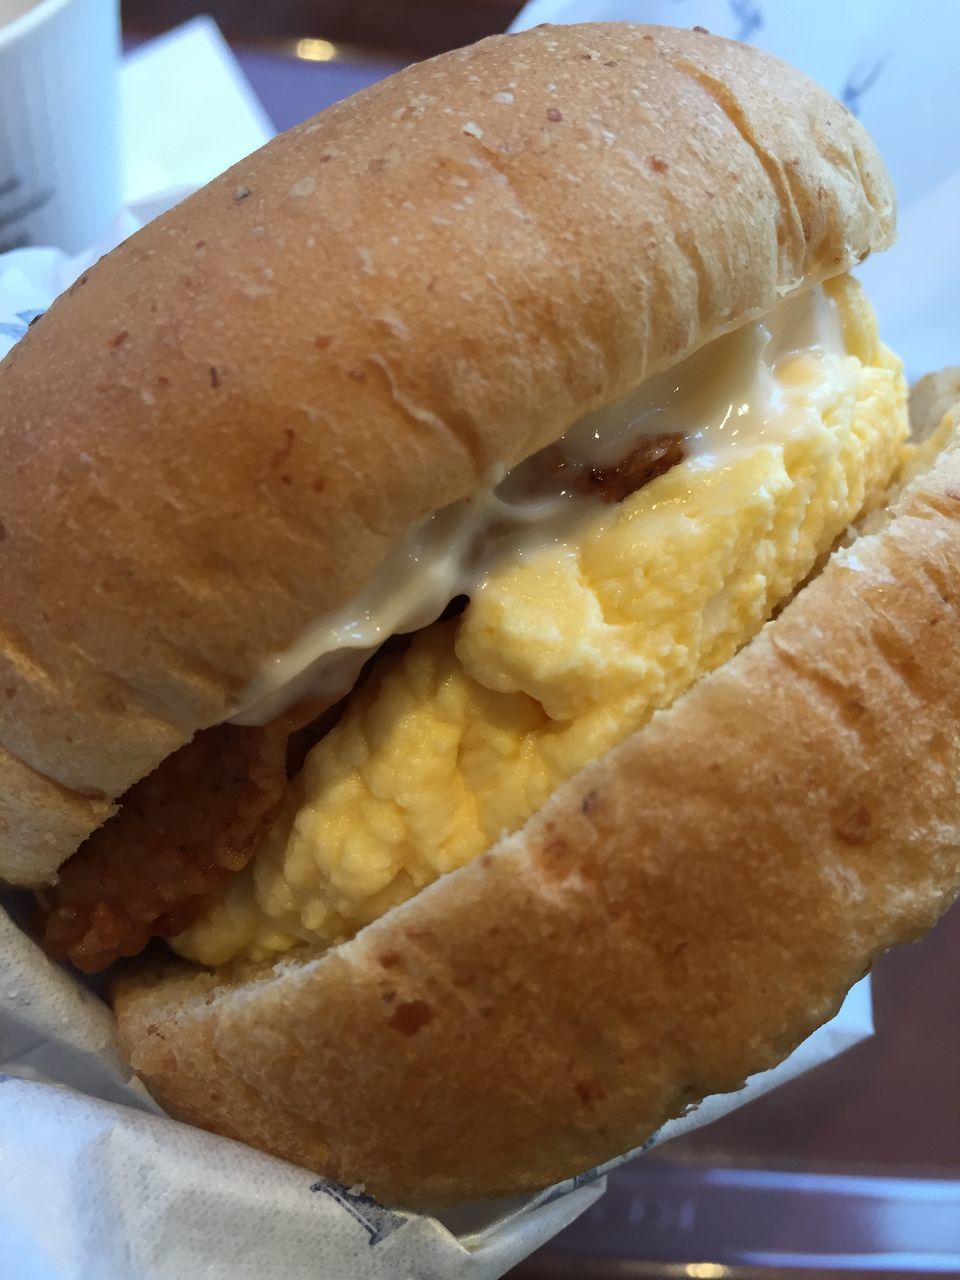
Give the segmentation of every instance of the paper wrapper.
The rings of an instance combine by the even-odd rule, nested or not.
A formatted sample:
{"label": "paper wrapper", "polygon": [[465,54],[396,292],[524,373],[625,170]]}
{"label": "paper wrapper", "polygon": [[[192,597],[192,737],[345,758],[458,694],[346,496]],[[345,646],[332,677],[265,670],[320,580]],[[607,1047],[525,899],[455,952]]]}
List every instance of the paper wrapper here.
{"label": "paper wrapper", "polygon": [[103,236],[121,202],[120,105],[118,87],[120,31],[118,0],[5,0],[0,6],[0,248],[8,251],[20,246],[53,243],[74,252]]}
{"label": "paper wrapper", "polygon": [[[376,1205],[357,1188],[344,1188],[279,1160],[166,1119],[129,1073],[117,1048],[110,1011],[90,989],[47,960],[10,919],[0,913],[0,1254],[0,1275],[26,1280],[165,1280],[339,1277],[485,1280],[500,1275],[581,1213],[603,1192],[603,1170],[596,1170],[533,1197],[461,1207],[433,1219]],[[853,105],[863,110],[909,196],[898,250],[868,263],[863,273],[889,341],[904,354],[912,376],[960,358],[954,263],[960,260],[959,180],[949,173],[949,149],[920,148],[899,120],[905,76],[924,94],[923,118],[960,121],[960,103],[949,96],[950,78],[931,84],[931,75],[949,66],[946,41],[926,44],[931,72],[922,74],[920,42],[892,29],[893,5],[857,6],[855,30],[843,6],[830,5],[830,41],[822,39],[815,11],[827,5],[777,6],[776,21],[750,2],[585,3],[537,0],[517,20],[524,23],[597,17],[680,22],[766,42],[840,93],[858,66]],[[776,1070],[755,1077],[739,1093],[712,1098],[662,1130],[648,1147],[713,1120],[840,1052],[872,1032],[867,982],[854,987],[837,1018],[819,1030]],[[89,263],[46,250],[25,250],[0,258],[0,356],[22,335],[31,319]],[[195,185],[198,176],[156,163],[158,186]],[[148,215],[172,199],[142,191],[139,215]],[[114,241],[130,230],[137,218],[126,213],[113,230]],[[944,22],[953,23],[960,11],[933,5]],[[208,177],[224,164],[208,156]],[[870,71],[882,57],[883,75]],[[895,128],[905,136],[898,153]],[[178,155],[167,139],[165,155]]]}

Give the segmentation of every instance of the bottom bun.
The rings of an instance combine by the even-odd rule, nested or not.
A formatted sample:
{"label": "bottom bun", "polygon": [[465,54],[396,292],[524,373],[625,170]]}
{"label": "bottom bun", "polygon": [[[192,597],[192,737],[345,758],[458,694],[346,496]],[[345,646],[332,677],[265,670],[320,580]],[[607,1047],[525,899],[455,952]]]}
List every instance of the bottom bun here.
{"label": "bottom bun", "polygon": [[703,1096],[738,1088],[749,1074],[772,1066],[837,1009],[845,992],[881,952],[931,926],[960,885],[960,584],[960,448],[954,447],[904,493],[884,527],[834,556],[820,575],[752,643],[615,750],[578,774],[518,833],[317,960],[285,963],[247,983],[229,986],[193,972],[142,975],[119,986],[116,999],[122,1040],[136,1070],[172,1115],[262,1148],[402,1206],[424,1207],[540,1187],[630,1149]]}

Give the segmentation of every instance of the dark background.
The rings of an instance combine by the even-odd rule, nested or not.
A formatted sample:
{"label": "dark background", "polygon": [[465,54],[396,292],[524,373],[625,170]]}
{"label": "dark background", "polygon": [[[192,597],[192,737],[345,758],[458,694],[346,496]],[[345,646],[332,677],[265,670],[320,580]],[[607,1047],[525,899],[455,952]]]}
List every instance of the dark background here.
{"label": "dark background", "polygon": [[504,30],[522,6],[517,0],[206,0],[122,0],[122,18],[125,32],[132,36],[156,34],[203,12],[212,15],[229,41],[277,48],[303,38],[321,38],[372,53],[383,53],[413,58],[428,56]]}

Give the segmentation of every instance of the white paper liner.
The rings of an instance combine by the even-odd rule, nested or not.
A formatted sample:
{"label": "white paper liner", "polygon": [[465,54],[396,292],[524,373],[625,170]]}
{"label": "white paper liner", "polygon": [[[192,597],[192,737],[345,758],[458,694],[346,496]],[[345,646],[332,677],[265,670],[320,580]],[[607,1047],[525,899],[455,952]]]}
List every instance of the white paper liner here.
{"label": "white paper liner", "polygon": [[120,25],[118,0],[20,0],[12,5],[7,1],[0,5],[0,248],[8,250],[20,245],[52,243],[74,251],[101,238],[122,201],[119,70]]}

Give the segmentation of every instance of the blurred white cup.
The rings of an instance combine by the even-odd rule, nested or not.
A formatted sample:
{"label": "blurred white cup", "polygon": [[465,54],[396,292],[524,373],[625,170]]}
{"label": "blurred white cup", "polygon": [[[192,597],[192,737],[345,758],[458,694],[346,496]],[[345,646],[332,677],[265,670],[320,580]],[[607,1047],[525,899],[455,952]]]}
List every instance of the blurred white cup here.
{"label": "blurred white cup", "polygon": [[119,103],[119,31],[118,0],[0,0],[0,252],[29,245],[54,245],[73,255],[102,237],[120,208],[122,198]]}

